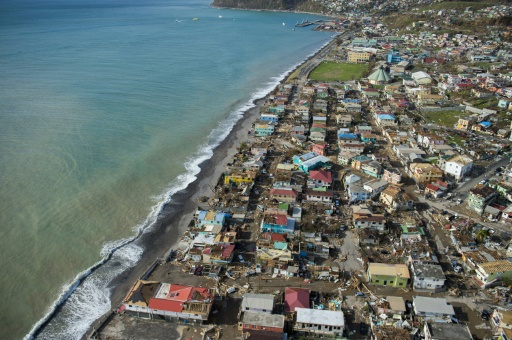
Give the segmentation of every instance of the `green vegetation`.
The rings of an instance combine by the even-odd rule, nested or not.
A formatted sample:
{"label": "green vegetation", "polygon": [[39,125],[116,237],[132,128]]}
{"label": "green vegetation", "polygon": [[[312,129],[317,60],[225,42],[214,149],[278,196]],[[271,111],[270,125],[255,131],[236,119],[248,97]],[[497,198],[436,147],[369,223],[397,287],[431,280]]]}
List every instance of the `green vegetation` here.
{"label": "green vegetation", "polygon": [[263,0],[214,0],[212,4],[214,7],[233,8],[251,9],[274,10],[281,10],[296,11],[318,13],[323,13],[326,9],[321,3],[311,0],[277,0],[273,1]]}
{"label": "green vegetation", "polygon": [[309,79],[320,81],[343,81],[359,79],[366,72],[368,68],[368,64],[352,64],[344,63],[326,62],[322,62],[319,66],[312,71],[309,76]]}
{"label": "green vegetation", "polygon": [[451,9],[458,10],[464,10],[468,7],[472,7],[473,10],[477,10],[485,8],[493,5],[500,2],[497,0],[487,0],[483,1],[446,1],[430,5],[420,8],[420,11],[429,10],[453,10]]}
{"label": "green vegetation", "polygon": [[422,112],[427,121],[427,122],[431,122],[436,124],[442,126],[453,128],[453,127],[458,121],[458,119],[465,115],[464,113],[459,111],[435,111],[431,112]]}
{"label": "green vegetation", "polygon": [[483,98],[477,98],[471,101],[471,104],[475,107],[481,109],[486,108],[497,109],[498,101],[497,97],[491,96],[493,97]]}
{"label": "green vegetation", "polygon": [[455,134],[451,134],[449,135],[448,135],[446,139],[447,139],[448,144],[454,143],[461,147],[465,146],[464,145],[463,142],[464,141],[467,139],[465,138]]}

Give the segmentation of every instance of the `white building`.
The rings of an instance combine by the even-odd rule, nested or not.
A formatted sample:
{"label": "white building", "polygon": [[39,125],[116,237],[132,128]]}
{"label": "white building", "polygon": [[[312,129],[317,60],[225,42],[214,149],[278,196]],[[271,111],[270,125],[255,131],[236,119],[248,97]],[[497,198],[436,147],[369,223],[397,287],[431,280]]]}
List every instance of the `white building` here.
{"label": "white building", "polygon": [[415,296],[413,299],[413,306],[414,312],[416,316],[421,317],[425,320],[436,320],[441,321],[447,318],[454,317],[455,313],[454,309],[452,305],[448,304],[445,298],[435,298],[419,296]]}
{"label": "white building", "polygon": [[466,176],[468,176],[472,169],[473,165],[473,161],[470,157],[463,155],[456,155],[445,162],[444,167],[444,173],[453,176],[455,179],[460,180]]}
{"label": "white building", "polygon": [[294,330],[300,333],[307,333],[328,335],[341,336],[343,333],[345,324],[344,321],[344,314],[340,311],[335,311],[301,308],[295,308],[297,315],[296,322],[294,328]]}
{"label": "white building", "polygon": [[445,290],[445,282],[446,278],[442,269],[440,265],[431,264],[413,263],[411,266],[412,271],[414,276],[413,281],[413,289],[418,290],[441,291]]}
{"label": "white building", "polygon": [[386,181],[382,179],[375,179],[364,183],[363,188],[364,189],[370,193],[371,197],[374,197],[384,190],[387,187],[389,183]]}

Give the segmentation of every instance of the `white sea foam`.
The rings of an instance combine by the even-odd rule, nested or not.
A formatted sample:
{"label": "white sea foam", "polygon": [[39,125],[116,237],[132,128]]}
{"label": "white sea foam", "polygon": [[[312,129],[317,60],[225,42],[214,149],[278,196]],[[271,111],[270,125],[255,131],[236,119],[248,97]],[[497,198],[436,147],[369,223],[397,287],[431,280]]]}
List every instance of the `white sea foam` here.
{"label": "white sea foam", "polygon": [[[125,270],[135,265],[141,257],[143,252],[142,248],[132,243],[114,251],[108,264],[108,268],[101,268],[101,273],[91,275],[92,270],[90,269],[82,273],[70,284],[63,288],[63,293],[58,301],[54,305],[54,309],[62,305],[62,309],[59,314],[63,318],[56,323],[53,319],[37,337],[43,339],[80,339],[87,331],[92,323],[110,310],[111,306],[110,295],[111,290],[108,286],[111,281]],[[26,339],[32,339],[37,329],[35,326],[31,333],[24,338]],[[42,319],[36,327],[39,327],[48,320]]]}
{"label": "white sea foam", "polygon": [[[330,39],[316,51],[307,56],[300,62],[278,76],[273,77],[254,92],[249,101],[241,105],[230,113],[227,119],[221,122],[209,135],[209,142],[200,146],[198,151],[183,164],[187,172],[180,175],[174,180],[162,194],[155,198],[157,202],[144,221],[135,227],[136,234],[132,238],[122,239],[110,242],[103,246],[101,252],[102,260],[78,275],[73,281],[62,288],[60,296],[53,304],[45,316],[40,320],[36,324],[24,339],[33,339],[42,326],[52,318],[59,307],[63,306],[63,310],[58,314],[63,314],[64,325],[55,325],[50,322],[38,337],[45,339],[78,339],[82,337],[94,321],[109,311],[111,307],[109,283],[125,270],[135,265],[142,255],[143,249],[133,243],[141,234],[150,230],[155,224],[165,204],[171,201],[173,195],[186,188],[195,180],[200,172],[200,164],[212,157],[213,151],[230,133],[238,121],[243,117],[244,113],[256,106],[255,101],[264,97],[274,89],[286,76],[330,42]],[[120,264],[111,268],[100,268],[111,262]],[[94,270],[101,271],[101,275],[90,275]]]}

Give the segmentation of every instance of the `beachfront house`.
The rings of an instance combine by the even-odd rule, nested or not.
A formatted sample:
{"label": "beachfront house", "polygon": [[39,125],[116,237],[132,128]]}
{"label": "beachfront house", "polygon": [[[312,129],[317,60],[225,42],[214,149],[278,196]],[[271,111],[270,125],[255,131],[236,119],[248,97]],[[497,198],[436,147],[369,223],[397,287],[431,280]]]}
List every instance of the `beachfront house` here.
{"label": "beachfront house", "polygon": [[264,137],[269,136],[273,134],[275,130],[275,123],[274,123],[270,121],[259,121],[261,122],[255,124],[255,135],[260,137]]}
{"label": "beachfront house", "polygon": [[224,183],[225,185],[232,184],[240,184],[245,183],[250,184],[254,183],[255,179],[257,176],[257,171],[253,170],[241,169],[233,169],[226,171],[224,174]]}
{"label": "beachfront house", "polygon": [[208,225],[221,226],[221,227],[225,226],[226,222],[226,220],[229,216],[229,215],[223,212],[209,211],[200,211],[197,215],[197,221],[196,225],[199,227],[204,227],[202,226]]}
{"label": "beachfront house", "polygon": [[151,319],[157,318],[182,322],[198,322],[207,321],[213,304],[214,290],[209,288],[196,287],[151,281],[138,280],[130,290],[124,300],[120,310],[135,316]]}

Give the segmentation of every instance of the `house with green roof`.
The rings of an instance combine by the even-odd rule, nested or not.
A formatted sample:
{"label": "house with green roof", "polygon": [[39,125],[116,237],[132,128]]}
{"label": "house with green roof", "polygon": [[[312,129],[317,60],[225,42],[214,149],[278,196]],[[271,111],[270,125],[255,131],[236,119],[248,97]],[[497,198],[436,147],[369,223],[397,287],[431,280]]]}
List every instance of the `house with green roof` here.
{"label": "house with green roof", "polygon": [[374,72],[369,76],[368,75],[368,80],[371,84],[375,84],[380,85],[385,84],[391,82],[393,78],[389,75],[389,73],[385,71],[383,66],[382,66]]}

